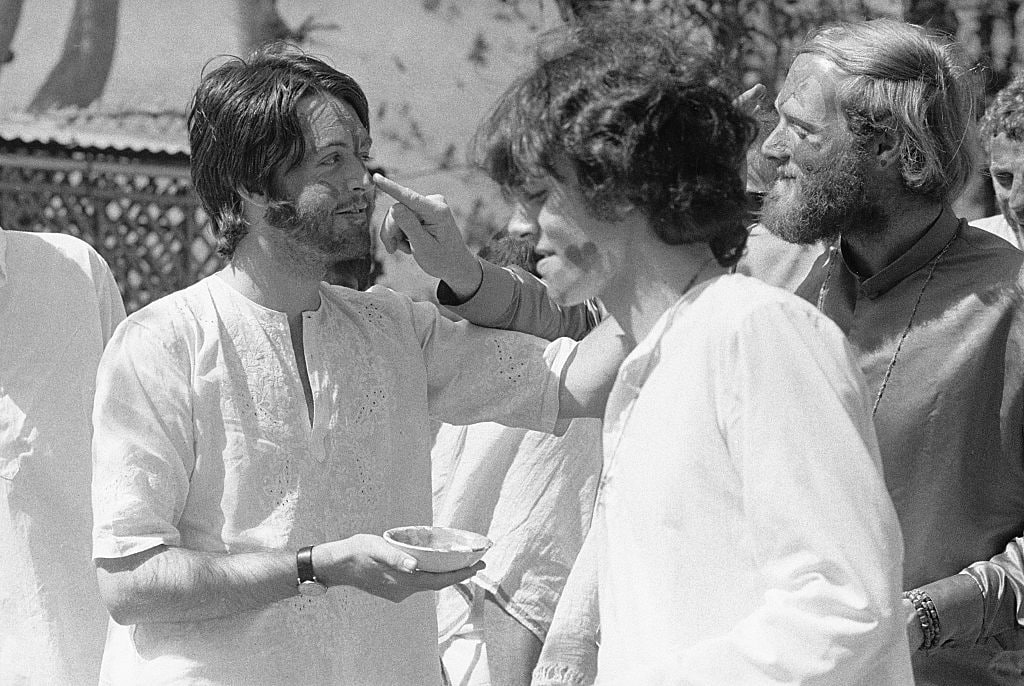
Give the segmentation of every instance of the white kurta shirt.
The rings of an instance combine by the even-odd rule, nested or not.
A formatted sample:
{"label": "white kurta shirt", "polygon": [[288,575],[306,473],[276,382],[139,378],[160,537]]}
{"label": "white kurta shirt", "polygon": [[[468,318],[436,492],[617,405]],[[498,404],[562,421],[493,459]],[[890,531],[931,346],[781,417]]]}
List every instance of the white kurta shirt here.
{"label": "white kurta shirt", "polygon": [[598,681],[602,684],[715,684],[723,686],[773,684],[912,685],[906,637],[899,608],[902,550],[900,531],[884,484],[865,386],[840,329],[804,301],[745,276],[718,277],[691,291],[666,313],[622,365],[606,410],[604,434],[605,468],[592,532],[599,546],[599,592],[602,635]]}
{"label": "white kurta shirt", "polygon": [[90,550],[91,511],[89,502],[91,413],[96,368],[104,345],[125,314],[120,295],[106,262],[84,242],[69,235],[0,231],[0,685],[96,684],[108,618],[99,596]]}
{"label": "white kurta shirt", "polygon": [[[302,546],[431,521],[429,414],[446,421],[474,422],[497,418],[524,427],[551,431],[557,417],[560,371],[572,349],[572,341],[547,342],[524,335],[486,330],[444,319],[434,307],[377,287],[366,293],[322,285],[320,309],[303,315],[305,357],[314,401],[314,417],[310,424],[285,314],[257,306],[214,276],[137,312],[118,329],[100,366],[95,414],[94,555],[100,559],[127,556],[160,544],[221,553],[298,549]],[[104,678],[113,683],[336,684],[437,684],[440,679],[433,594],[419,593],[396,605],[350,587],[336,587],[320,598],[291,598],[258,610],[208,621],[111,627],[104,659]]]}

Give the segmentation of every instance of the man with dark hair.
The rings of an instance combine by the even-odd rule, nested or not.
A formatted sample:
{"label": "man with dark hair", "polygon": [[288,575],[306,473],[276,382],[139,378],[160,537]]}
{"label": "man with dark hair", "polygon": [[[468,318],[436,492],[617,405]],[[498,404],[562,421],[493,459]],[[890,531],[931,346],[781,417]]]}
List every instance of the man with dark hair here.
{"label": "man with dark hair", "polygon": [[291,49],[269,46],[245,60],[233,59],[203,77],[188,116],[194,179],[229,263],[221,272],[136,312],[117,329],[100,363],[95,410],[94,549],[99,585],[112,617],[103,664],[103,681],[118,684],[440,684],[436,617],[431,593],[472,576],[480,565],[440,575],[415,570],[415,560],[379,536],[389,527],[430,522],[430,416],[457,423],[495,420],[550,432],[559,417],[599,413],[618,355],[585,370],[570,362],[575,346],[563,339],[552,344],[521,334],[485,330],[443,318],[435,308],[377,287],[361,292],[320,282],[330,263],[367,255],[374,188],[366,167],[370,146],[365,96],[354,81],[319,60]]}
{"label": "man with dark hair", "polygon": [[[610,684],[910,684],[910,664],[899,613],[900,535],[883,480],[863,381],[839,329],[804,301],[752,278],[726,273],[741,254],[745,238],[744,189],[739,172],[755,126],[710,82],[715,70],[662,27],[638,20],[610,18],[589,27],[511,86],[484,125],[482,166],[534,217],[541,228],[538,269],[554,299],[565,306],[598,296],[636,347],[623,364],[608,402],[603,432],[604,469],[593,525],[584,548],[596,551],[601,625],[598,682]],[[469,258],[436,195],[427,198],[380,178],[380,187],[397,199],[381,232],[389,248],[406,239],[418,260],[448,284],[441,294],[469,304],[503,277]]]}
{"label": "man with dark hair", "polygon": [[833,26],[815,33],[799,51],[775,104],[781,120],[761,148],[778,166],[779,178],[767,195],[762,221],[773,232],[793,242],[833,241],[836,245],[816,262],[796,292],[836,322],[849,338],[868,381],[888,489],[894,501],[904,535],[904,611],[918,684],[969,685],[1019,684],[1024,668],[1024,546],[1024,397],[1024,319],[1020,274],[1024,256],[1005,242],[955,217],[950,205],[973,170],[969,133],[971,88],[954,45],[914,26],[889,19]]}
{"label": "man with dark hair", "polygon": [[1018,248],[1024,247],[1024,229],[1021,224],[1024,219],[1024,75],[1019,75],[998,93],[982,118],[979,133],[981,142],[988,155],[988,170],[1000,214],[972,221],[973,225],[991,232],[1005,239]]}

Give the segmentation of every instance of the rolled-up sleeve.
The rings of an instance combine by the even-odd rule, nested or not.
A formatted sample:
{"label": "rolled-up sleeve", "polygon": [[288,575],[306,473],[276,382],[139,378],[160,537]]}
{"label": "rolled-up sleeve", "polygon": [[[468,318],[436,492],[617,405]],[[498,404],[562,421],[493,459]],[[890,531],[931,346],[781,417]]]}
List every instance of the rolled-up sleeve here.
{"label": "rolled-up sleeve", "polygon": [[552,301],[543,282],[525,271],[515,268],[502,268],[481,260],[483,277],[477,293],[463,303],[456,304],[453,296],[443,283],[439,285],[437,294],[439,302],[455,314],[479,326],[524,332],[549,340],[561,337],[579,339],[595,326],[599,318],[592,309],[581,307],[563,307]]}

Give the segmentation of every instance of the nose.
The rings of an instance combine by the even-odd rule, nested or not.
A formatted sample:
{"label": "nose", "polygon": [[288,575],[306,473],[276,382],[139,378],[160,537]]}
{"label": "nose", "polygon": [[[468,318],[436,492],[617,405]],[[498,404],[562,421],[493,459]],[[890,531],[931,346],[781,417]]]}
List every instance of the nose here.
{"label": "nose", "polygon": [[506,227],[509,235],[514,238],[538,238],[540,233],[539,227],[537,223],[535,213],[531,212],[522,202],[515,202],[512,215],[509,220]]}
{"label": "nose", "polygon": [[1024,179],[1020,175],[1016,175],[1008,199],[1008,205],[1013,213],[1019,220],[1024,217]]}
{"label": "nose", "polygon": [[772,130],[764,141],[761,147],[761,154],[766,158],[777,164],[783,164],[788,160],[789,156],[788,148],[785,138],[785,132],[780,121]]}

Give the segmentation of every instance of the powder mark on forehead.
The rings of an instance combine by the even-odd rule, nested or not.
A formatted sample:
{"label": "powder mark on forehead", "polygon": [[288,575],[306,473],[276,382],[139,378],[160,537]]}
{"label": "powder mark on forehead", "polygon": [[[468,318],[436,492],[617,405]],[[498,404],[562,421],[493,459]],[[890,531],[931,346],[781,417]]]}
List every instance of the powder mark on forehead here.
{"label": "powder mark on forehead", "polygon": [[316,151],[335,145],[349,146],[358,149],[369,147],[369,136],[351,106],[329,95],[315,94],[302,99],[297,107],[303,133],[307,140],[313,143]]}
{"label": "powder mark on forehead", "polygon": [[989,166],[991,171],[1004,170],[1018,172],[1024,171],[1024,142],[1008,138],[1004,133],[990,139],[990,162]]}
{"label": "powder mark on forehead", "polygon": [[777,109],[781,111],[785,109],[787,115],[794,116],[811,123],[822,125],[840,120],[842,116],[838,100],[838,86],[844,74],[832,63],[817,55],[801,54],[794,60],[776,101]]}

